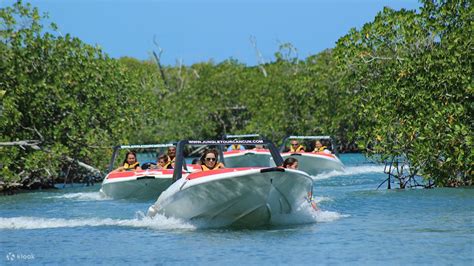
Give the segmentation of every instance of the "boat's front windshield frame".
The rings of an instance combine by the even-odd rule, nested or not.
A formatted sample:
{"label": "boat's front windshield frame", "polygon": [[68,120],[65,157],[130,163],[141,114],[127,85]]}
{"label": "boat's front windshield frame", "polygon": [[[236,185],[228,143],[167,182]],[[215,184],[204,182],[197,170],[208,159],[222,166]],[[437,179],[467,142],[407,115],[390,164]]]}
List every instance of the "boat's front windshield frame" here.
{"label": "boat's front windshield frame", "polygon": [[281,151],[279,152],[284,152],[286,147],[286,142],[287,144],[288,140],[298,139],[305,140],[329,140],[331,145],[330,149],[337,155],[337,148],[334,143],[335,141],[331,136],[327,136],[323,135],[319,136],[313,136],[307,135],[309,136],[288,135],[290,136],[287,136],[283,139],[279,150]]}
{"label": "boat's front windshield frame", "polygon": [[[118,145],[113,147],[113,152],[112,157],[110,163],[108,167],[108,172],[110,173],[114,168],[117,158],[117,157],[120,153],[121,150],[128,150],[133,151],[149,149],[166,148],[171,147],[177,145],[174,143],[166,143],[164,144],[151,144],[131,145]],[[139,158],[137,158],[137,161],[139,161]],[[139,153],[141,152],[136,152]]]}
{"label": "boat's front windshield frame", "polygon": [[262,137],[259,139],[223,140],[182,140],[177,143],[175,167],[173,175],[173,182],[174,182],[182,177],[182,170],[187,171],[187,167],[185,163],[184,150],[186,145],[201,146],[216,146],[218,150],[220,158],[224,159],[223,152],[225,146],[237,144],[242,145],[265,145],[270,152],[273,159],[275,163],[275,165],[279,166],[283,165],[283,159],[275,145],[269,140]]}

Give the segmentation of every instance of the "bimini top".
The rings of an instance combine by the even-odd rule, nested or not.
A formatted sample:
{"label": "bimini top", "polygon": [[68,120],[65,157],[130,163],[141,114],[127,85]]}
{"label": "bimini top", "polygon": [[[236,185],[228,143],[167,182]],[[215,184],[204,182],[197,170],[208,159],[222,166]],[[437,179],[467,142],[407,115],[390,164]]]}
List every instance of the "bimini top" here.
{"label": "bimini top", "polygon": [[182,140],[177,143],[176,156],[175,167],[173,175],[173,182],[181,178],[183,166],[185,170],[187,170],[185,162],[184,153],[184,149],[185,145],[201,146],[217,146],[221,160],[225,164],[223,153],[224,146],[236,144],[245,145],[266,145],[271,154],[276,166],[283,165],[283,160],[279,152],[273,143],[265,138],[261,137],[261,139],[252,139],[230,140]]}

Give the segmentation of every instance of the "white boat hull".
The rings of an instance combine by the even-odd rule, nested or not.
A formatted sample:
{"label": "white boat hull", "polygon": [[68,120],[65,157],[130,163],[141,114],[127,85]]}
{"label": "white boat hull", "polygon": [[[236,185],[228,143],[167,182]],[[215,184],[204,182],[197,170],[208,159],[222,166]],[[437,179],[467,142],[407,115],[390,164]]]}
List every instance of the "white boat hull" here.
{"label": "white boat hull", "polygon": [[167,189],[150,209],[166,216],[191,220],[198,219],[224,226],[252,227],[272,224],[274,216],[291,213],[304,202],[312,190],[312,180],[306,173],[296,170],[280,169],[262,173],[260,169],[233,170],[229,171],[189,180],[183,177]]}
{"label": "white boat hull", "polygon": [[104,194],[107,197],[115,199],[132,199],[151,200],[155,199],[165,190],[171,185],[172,181],[172,176],[167,178],[159,178],[136,180],[127,181],[112,183],[103,184],[100,192]]}
{"label": "white boat hull", "polygon": [[270,167],[275,166],[271,154],[268,150],[241,150],[239,151],[225,152],[224,155],[225,166],[228,168],[249,167]]}
{"label": "white boat hull", "polygon": [[145,171],[114,173],[107,175],[102,184],[100,191],[104,196],[114,199],[129,199],[152,200],[156,199],[165,190],[172,184],[172,170],[167,170],[163,171]]}
{"label": "white boat hull", "polygon": [[331,154],[316,153],[312,153],[306,152],[308,153],[282,153],[283,160],[291,157],[295,157],[298,161],[298,169],[304,171],[313,176],[326,172],[335,171],[344,171],[344,166],[342,162],[335,155]]}

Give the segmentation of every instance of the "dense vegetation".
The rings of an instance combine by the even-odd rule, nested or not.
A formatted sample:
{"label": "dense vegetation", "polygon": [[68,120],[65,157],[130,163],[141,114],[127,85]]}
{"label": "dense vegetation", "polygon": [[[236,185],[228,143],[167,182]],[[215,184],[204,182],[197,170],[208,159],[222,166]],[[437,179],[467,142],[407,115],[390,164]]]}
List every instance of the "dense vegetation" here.
{"label": "dense vegetation", "polygon": [[[1,181],[10,185],[16,182],[27,187],[42,185],[70,176],[77,177],[90,165],[104,171],[109,159],[112,145],[130,143],[152,143],[188,138],[215,138],[226,133],[260,133],[277,142],[288,134],[329,134],[335,136],[343,147],[355,142],[370,154],[377,154],[381,160],[406,162],[410,165],[409,178],[419,174],[441,186],[472,184],[473,178],[472,132],[473,126],[472,45],[473,9],[470,1],[423,1],[423,6],[419,12],[404,10],[396,11],[386,8],[359,30],[353,29],[339,40],[336,47],[300,60],[291,44],[285,44],[276,52],[274,62],[250,67],[231,59],[220,63],[206,62],[192,65],[160,66],[158,57],[143,62],[132,58],[111,59],[99,49],[68,35],[55,34],[55,24],[49,30],[43,29],[43,18],[37,9],[20,2],[0,10],[0,143]],[[408,179],[401,175],[400,186],[404,187]]]}

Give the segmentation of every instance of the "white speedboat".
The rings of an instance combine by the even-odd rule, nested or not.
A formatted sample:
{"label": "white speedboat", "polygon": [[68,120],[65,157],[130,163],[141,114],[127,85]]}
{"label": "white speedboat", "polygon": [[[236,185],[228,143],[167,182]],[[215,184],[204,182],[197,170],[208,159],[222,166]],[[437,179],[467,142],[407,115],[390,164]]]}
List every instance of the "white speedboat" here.
{"label": "white speedboat", "polygon": [[[275,219],[283,214],[291,214],[308,199],[312,192],[312,180],[309,175],[301,171],[276,167],[245,167],[243,168],[229,168],[183,174],[175,169],[175,176],[176,182],[163,192],[154,205],[149,208],[148,215],[153,216],[158,213],[166,216],[190,220],[203,220],[217,226],[253,227],[278,223]],[[283,160],[272,143],[269,148],[276,165],[281,165]],[[181,154],[183,144],[195,142],[189,141],[180,141],[178,146],[176,169],[183,161]],[[232,144],[236,141],[228,141]]]}
{"label": "white speedboat", "polygon": [[[330,136],[287,136],[282,142],[282,146],[280,147],[281,155],[284,160],[290,157],[295,157],[298,161],[298,169],[304,171],[313,176],[326,172],[335,171],[344,171],[344,166],[343,164],[334,152],[338,150],[334,146],[334,142]],[[297,142],[294,140],[302,140],[307,143],[301,143],[307,151],[296,152],[288,151],[284,153],[288,139]],[[326,141],[329,145],[321,149],[321,151],[316,151],[314,144],[315,140],[320,141]]]}
{"label": "white speedboat", "polygon": [[[246,142],[245,144],[239,145],[239,149],[232,150],[228,150],[223,152],[223,156],[226,167],[234,168],[237,167],[266,167],[275,166],[269,150],[268,149],[264,149],[262,145],[255,145],[250,142]],[[240,135],[224,135],[222,139],[228,140],[232,139],[235,140],[245,138],[263,138],[258,134],[242,134]]]}
{"label": "white speedboat", "polygon": [[280,155],[285,159],[291,157],[295,157],[298,161],[298,168],[303,171],[307,172],[309,174],[314,176],[325,172],[336,171],[344,171],[344,166],[337,156],[331,153],[323,152],[301,152],[297,153],[287,152]]}
{"label": "white speedboat", "polygon": [[[156,158],[159,153],[165,153],[159,148],[165,148],[173,146],[173,144],[150,144],[148,145],[124,145],[115,147],[109,169],[109,172],[103,180],[100,192],[103,196],[114,199],[127,199],[154,200],[166,189],[172,184],[173,174],[173,169],[153,169],[126,171],[111,171],[120,164],[116,159],[120,154],[130,150],[136,151],[137,159],[141,164],[143,168],[153,163],[156,163]],[[187,171],[192,172],[201,168],[197,165],[187,165]]]}
{"label": "white speedboat", "polygon": [[[111,172],[104,178],[100,192],[106,197],[116,199],[128,199],[151,200],[155,199],[172,184],[173,174],[173,169],[158,170],[154,169],[146,169],[148,170],[143,170],[119,172]],[[188,171],[196,171],[201,168],[197,165],[188,165]]]}
{"label": "white speedboat", "polygon": [[153,199],[159,196],[161,192],[168,188],[172,183],[173,169],[168,170],[144,170],[120,172],[111,172],[104,178],[100,192],[107,197],[115,199]]}
{"label": "white speedboat", "polygon": [[270,151],[267,149],[252,149],[250,150],[239,150],[227,151],[223,153],[223,155],[226,167],[231,167],[231,168],[248,166],[249,167],[258,166],[262,167],[263,166],[275,166],[272,159]]}

